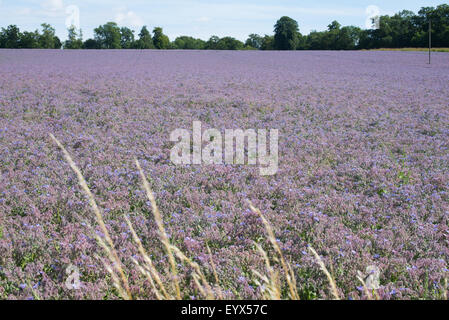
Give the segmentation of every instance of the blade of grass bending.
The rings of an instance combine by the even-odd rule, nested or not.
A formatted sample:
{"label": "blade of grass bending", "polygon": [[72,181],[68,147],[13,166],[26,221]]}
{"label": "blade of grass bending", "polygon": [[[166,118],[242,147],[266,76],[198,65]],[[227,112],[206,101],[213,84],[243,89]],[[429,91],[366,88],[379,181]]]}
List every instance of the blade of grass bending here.
{"label": "blade of grass bending", "polygon": [[291,300],[300,300],[297,292],[296,281],[293,273],[287,262],[286,262],[281,250],[276,240],[274,233],[270,224],[266,218],[263,215],[260,210],[253,206],[251,202],[248,201],[251,210],[255,213],[261,218],[267,232],[269,240],[278,255],[288,284],[290,296]]}
{"label": "blade of grass bending", "polygon": [[281,300],[281,287],[279,278],[278,273],[274,271],[271,265],[269,260],[268,255],[259,244],[255,243],[254,244],[256,248],[261,254],[264,260],[267,271],[268,271],[269,277],[265,276],[254,270],[253,269],[253,273],[261,279],[265,283],[266,287],[265,291],[268,291],[268,300]]}
{"label": "blade of grass bending", "polygon": [[146,192],[147,197],[150,201],[157,226],[159,230],[159,235],[162,242],[165,248],[169,261],[171,270],[171,274],[173,278],[173,285],[177,299],[181,301],[181,296],[180,289],[177,272],[176,263],[167,234],[165,230],[163,220],[160,212],[157,206],[155,198],[153,192],[143,171],[138,160],[135,158],[135,162],[140,174],[142,181],[143,186]]}
{"label": "blade of grass bending", "polygon": [[212,254],[210,248],[208,244],[206,244],[207,249],[208,251],[210,262],[212,267],[213,273],[215,280],[217,289],[220,290],[219,295],[219,299],[222,300],[223,300],[223,298],[220,287],[219,286],[219,278],[216,269],[215,264],[213,260]]}
{"label": "blade of grass bending", "polygon": [[108,231],[106,227],[101,213],[96,203],[95,199],[88,186],[81,172],[75,163],[72,159],[70,155],[64,147],[54,135],[50,133],[50,137],[57,145],[62,151],[66,160],[72,169],[76,174],[80,185],[87,196],[90,205],[96,217],[97,223],[99,224],[100,228],[104,235],[110,250],[108,250],[108,254],[110,259],[115,263],[115,267],[118,271],[120,275],[121,280],[125,288],[126,294],[122,296],[125,299],[133,299],[129,287],[128,282],[123,271],[121,262],[114,248],[114,245]]}
{"label": "blade of grass bending", "polygon": [[[208,282],[204,274],[201,270],[201,267],[195,262],[186,256],[180,249],[175,246],[171,246],[172,249],[181,261],[186,263],[192,267],[194,271],[193,276],[198,288],[203,295],[209,300],[213,300],[215,295],[214,294],[212,288]],[[201,280],[201,284],[200,281],[198,281]]]}
{"label": "blade of grass bending", "polygon": [[331,291],[333,295],[336,300],[340,300],[340,299],[335,281],[329,272],[321,258],[317,253],[312,247],[307,248],[310,250],[316,259],[321,269],[328,279],[329,283],[330,283]]}
{"label": "blade of grass bending", "polygon": [[[125,216],[125,220],[138,247],[138,249],[146,264],[144,269],[148,272],[143,272],[147,277],[150,282],[150,284],[157,283],[159,289],[158,291],[154,285],[153,287],[156,291],[156,295],[159,296],[163,295],[165,299],[173,299],[168,293],[165,287],[162,282],[161,278],[154,265],[151,259],[144,248],[133,227],[128,217]],[[137,261],[135,262],[140,266]]]}

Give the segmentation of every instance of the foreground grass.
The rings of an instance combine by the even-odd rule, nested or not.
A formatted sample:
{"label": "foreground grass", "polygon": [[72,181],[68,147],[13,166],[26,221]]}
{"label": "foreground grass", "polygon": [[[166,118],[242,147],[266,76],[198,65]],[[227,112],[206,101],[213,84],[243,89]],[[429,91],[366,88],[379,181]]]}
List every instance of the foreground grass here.
{"label": "foreground grass", "polygon": [[[223,299],[222,290],[218,285],[219,281],[212,258],[211,262],[214,272],[215,285],[210,283],[203,272],[201,266],[188,257],[178,248],[171,244],[164,226],[162,214],[159,210],[152,190],[137,158],[135,161],[142,180],[142,185],[150,202],[158,230],[158,235],[168,257],[169,265],[163,270],[170,280],[168,284],[163,281],[163,275],[156,268],[150,254],[144,248],[141,241],[127,216],[125,216],[125,220],[130,230],[142,259],[143,263],[134,258],[132,259],[143,276],[148,280],[155,296],[160,300],[181,300],[183,295],[180,284],[176,264],[176,259],[190,266],[193,271],[192,276],[197,289],[202,295],[204,299],[213,300]],[[282,300],[282,292],[287,291],[289,299],[299,300],[298,290],[295,275],[291,266],[286,260],[275,237],[272,227],[261,211],[248,202],[250,209],[260,217],[265,228],[267,236],[275,253],[275,257],[269,257],[268,253],[256,242],[255,245],[265,261],[267,274],[263,274],[253,270],[255,281],[263,290],[264,298],[272,300]],[[98,224],[104,235],[103,237],[95,234],[98,243],[103,249],[109,261],[103,260],[104,266],[111,276],[112,281],[120,296],[127,301],[133,299],[124,269],[103,219],[102,214],[90,189],[80,170],[59,140],[50,134],[51,139],[55,142],[62,151],[66,160],[77,176],[79,184],[89,200],[90,207],[95,215]],[[313,254],[319,267],[328,280],[330,293],[335,300],[339,300],[340,296],[334,278],[325,265],[321,258],[311,246],[308,250]],[[271,260],[280,264],[282,272],[276,271],[271,264]],[[359,279],[365,289],[368,298],[372,298],[363,280]],[[208,246],[209,255],[211,256]]]}

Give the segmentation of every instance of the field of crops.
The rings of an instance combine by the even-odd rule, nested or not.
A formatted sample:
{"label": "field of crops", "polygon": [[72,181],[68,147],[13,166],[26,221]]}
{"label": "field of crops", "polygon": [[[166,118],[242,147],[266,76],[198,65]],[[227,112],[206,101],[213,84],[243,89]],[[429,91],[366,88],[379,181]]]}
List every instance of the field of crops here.
{"label": "field of crops", "polygon": [[[104,236],[75,175],[58,147],[49,137],[50,132],[65,146],[82,172],[101,210],[129,283],[131,295],[139,299],[156,299],[151,285],[132,261],[141,257],[124,218],[127,214],[165,283],[169,281],[167,256],[160,241],[150,203],[146,196],[133,158],[138,159],[152,186],[171,243],[200,266],[206,277],[223,298],[248,299],[263,298],[266,287],[256,274],[268,274],[263,256],[255,247],[256,242],[268,253],[275,270],[281,270],[260,217],[250,209],[247,200],[260,210],[272,226],[278,243],[296,278],[298,294],[301,299],[332,298],[328,281],[307,246],[315,248],[335,280],[340,297],[346,299],[367,298],[356,273],[374,265],[380,268],[380,287],[376,292],[381,299],[444,298],[449,277],[449,54],[436,52],[429,67],[426,52],[306,52],[122,51],[0,50],[0,299],[119,299],[120,295],[102,261],[107,259],[89,226],[95,229],[100,238]],[[192,130],[192,121],[201,121],[204,128],[279,129],[279,170],[275,176],[260,176],[258,166],[240,165],[174,165],[170,160],[170,132],[178,128]],[[177,259],[182,298],[203,299],[192,276],[192,266]],[[79,267],[81,288],[70,291],[65,285],[67,265]],[[283,284],[282,298],[288,298],[288,287]]]}

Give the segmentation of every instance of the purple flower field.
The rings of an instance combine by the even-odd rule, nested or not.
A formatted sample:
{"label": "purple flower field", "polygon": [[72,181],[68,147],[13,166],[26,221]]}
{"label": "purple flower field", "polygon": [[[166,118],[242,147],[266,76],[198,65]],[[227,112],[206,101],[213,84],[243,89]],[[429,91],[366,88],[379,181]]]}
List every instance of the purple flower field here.
{"label": "purple flower field", "polygon": [[[80,168],[96,199],[125,269],[133,296],[139,299],[155,299],[150,286],[131,260],[138,252],[123,216],[128,215],[144,245],[161,270],[167,265],[167,257],[157,235],[157,228],[133,159],[139,160],[152,185],[171,242],[203,267],[213,283],[212,266],[206,245],[210,247],[224,299],[261,299],[263,288],[256,283],[253,270],[264,273],[265,262],[255,247],[254,242],[271,251],[261,219],[249,209],[247,199],[259,208],[272,226],[284,256],[291,264],[301,299],[332,299],[327,279],[308,249],[309,245],[317,251],[334,277],[341,297],[347,299],[367,299],[356,273],[374,265],[380,268],[380,289],[376,290],[381,299],[444,299],[447,295],[449,242],[449,53],[435,53],[429,67],[426,52],[393,52],[129,51],[0,50],[0,299],[120,299],[101,260],[104,254],[87,226],[96,226],[94,216],[74,174],[58,148],[49,137],[50,132],[62,142]],[[258,167],[245,165],[176,166],[170,162],[170,132],[178,128],[192,129],[192,121],[201,121],[204,129],[279,129],[279,170],[275,176],[260,176]],[[189,266],[178,264],[185,299],[201,299],[190,276]],[[77,266],[80,271],[81,290],[69,290],[64,286],[67,265]]]}

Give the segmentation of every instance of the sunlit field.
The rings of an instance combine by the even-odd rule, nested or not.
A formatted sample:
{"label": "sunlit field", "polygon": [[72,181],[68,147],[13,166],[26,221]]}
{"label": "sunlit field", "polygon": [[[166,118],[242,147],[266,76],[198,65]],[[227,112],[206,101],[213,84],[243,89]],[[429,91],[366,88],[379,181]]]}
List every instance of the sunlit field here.
{"label": "sunlit field", "polygon": [[[351,52],[175,51],[135,51],[0,50],[0,299],[265,299],[446,299],[449,250],[449,53],[433,53],[431,66],[425,52]],[[192,121],[201,121],[203,129],[279,129],[279,168],[274,176],[261,176],[257,165],[174,165],[170,159],[170,133],[177,128],[192,130]],[[370,290],[362,283],[369,265],[380,268],[379,288]],[[79,288],[67,286],[68,266],[79,269]],[[87,183],[84,189],[70,164],[69,155]]]}

